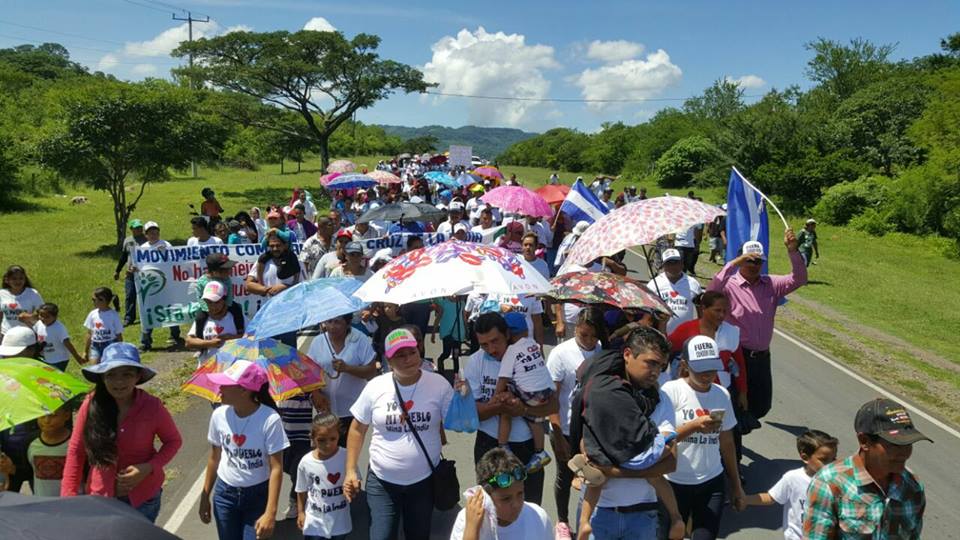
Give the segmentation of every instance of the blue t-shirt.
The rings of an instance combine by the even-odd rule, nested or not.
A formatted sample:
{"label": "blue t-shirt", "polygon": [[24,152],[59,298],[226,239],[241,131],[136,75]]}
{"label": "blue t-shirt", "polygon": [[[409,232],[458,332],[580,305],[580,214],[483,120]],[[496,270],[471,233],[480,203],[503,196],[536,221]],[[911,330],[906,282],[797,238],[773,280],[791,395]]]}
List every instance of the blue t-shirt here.
{"label": "blue t-shirt", "polygon": [[463,341],[466,337],[466,333],[463,312],[463,303],[458,301],[452,301],[448,298],[440,298],[435,301],[442,309],[442,315],[439,321],[439,332],[441,337],[452,337],[456,340]]}

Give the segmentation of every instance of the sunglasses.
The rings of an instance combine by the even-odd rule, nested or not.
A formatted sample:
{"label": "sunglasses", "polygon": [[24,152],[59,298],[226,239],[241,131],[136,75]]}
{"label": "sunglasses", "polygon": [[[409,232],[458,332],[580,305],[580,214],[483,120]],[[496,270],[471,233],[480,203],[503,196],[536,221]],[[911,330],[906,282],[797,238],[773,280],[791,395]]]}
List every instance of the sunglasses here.
{"label": "sunglasses", "polygon": [[751,259],[746,261],[747,264],[755,265],[759,265],[758,266],[763,264],[763,260],[761,259]]}
{"label": "sunglasses", "polygon": [[492,486],[502,488],[500,489],[507,488],[512,485],[516,481],[525,481],[527,477],[527,473],[525,467],[519,466],[510,471],[502,472],[488,479],[486,483]]}

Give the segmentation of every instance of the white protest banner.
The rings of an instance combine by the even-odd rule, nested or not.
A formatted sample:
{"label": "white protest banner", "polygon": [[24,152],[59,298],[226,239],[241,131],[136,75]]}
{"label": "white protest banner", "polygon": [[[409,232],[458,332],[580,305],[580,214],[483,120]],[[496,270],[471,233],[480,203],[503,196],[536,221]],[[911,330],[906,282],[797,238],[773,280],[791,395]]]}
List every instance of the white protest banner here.
{"label": "white protest banner", "polygon": [[[432,246],[446,241],[449,239],[445,233],[423,233],[405,232],[403,233],[392,233],[383,237],[363,240],[364,253],[368,256],[379,250],[386,248],[392,249],[395,254],[406,248],[409,237],[418,237],[422,239],[425,246]],[[472,232],[468,232],[465,241],[478,243],[483,241],[483,234]]]}
{"label": "white protest banner", "polygon": [[[206,269],[205,258],[212,253],[223,253],[236,263],[230,270],[231,289],[233,301],[241,305],[247,318],[252,318],[265,298],[248,293],[243,283],[249,273],[255,272],[257,261],[264,249],[258,244],[236,244],[232,245],[194,246],[179,246],[166,249],[138,248],[135,254],[133,264],[137,269],[135,280],[142,328],[147,329],[191,323],[201,301],[196,286],[197,279],[204,275]],[[300,245],[295,243],[291,249],[299,254]]]}
{"label": "white protest banner", "polygon": [[448,164],[452,167],[461,166],[468,169],[472,167],[472,146],[452,145],[449,148]]}

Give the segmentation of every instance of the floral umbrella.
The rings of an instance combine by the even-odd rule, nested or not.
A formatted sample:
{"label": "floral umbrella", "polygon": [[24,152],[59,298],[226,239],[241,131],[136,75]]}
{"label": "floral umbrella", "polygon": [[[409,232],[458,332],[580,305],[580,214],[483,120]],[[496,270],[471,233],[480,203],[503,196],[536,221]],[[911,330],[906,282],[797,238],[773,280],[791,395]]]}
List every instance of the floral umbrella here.
{"label": "floral umbrella", "polygon": [[652,244],[661,236],[682,232],[696,225],[710,222],[726,213],[717,207],[684,197],[663,196],[630,203],[613,211],[594,222],[573,246],[563,266],[573,265],[588,266],[590,262],[602,256],[608,256],[631,247]]}
{"label": "floral umbrella", "polygon": [[0,427],[9,427],[50,414],[72,399],[91,390],[92,385],[73,376],[63,372],[41,361],[28,358],[11,358],[0,360],[0,390],[4,397],[0,401]]}
{"label": "floral umbrella", "polygon": [[673,312],[666,303],[643,286],[622,276],[605,272],[576,271],[555,276],[550,282],[554,289],[545,295],[563,301],[571,301],[587,304],[607,304],[623,309],[631,309],[648,308],[672,316]]}
{"label": "floral umbrella", "polygon": [[321,185],[325,187],[333,180],[340,176],[342,173],[335,172],[333,173],[329,173],[321,176],[319,180]]}
{"label": "floral umbrella", "polygon": [[550,205],[541,195],[530,189],[520,186],[501,186],[491,190],[479,199],[483,202],[489,204],[509,213],[516,213],[528,216],[551,218],[554,214]]}
{"label": "floral umbrella", "polygon": [[495,180],[503,180],[503,174],[495,167],[487,165],[488,166],[482,166],[475,169],[471,172],[475,174],[484,178]]}
{"label": "floral umbrella", "polygon": [[373,170],[366,175],[375,180],[382,185],[402,183],[402,179],[399,177],[389,172],[381,170]]}
{"label": "floral umbrella", "polygon": [[348,173],[356,171],[356,164],[348,160],[335,160],[328,165],[327,170],[328,173]]}

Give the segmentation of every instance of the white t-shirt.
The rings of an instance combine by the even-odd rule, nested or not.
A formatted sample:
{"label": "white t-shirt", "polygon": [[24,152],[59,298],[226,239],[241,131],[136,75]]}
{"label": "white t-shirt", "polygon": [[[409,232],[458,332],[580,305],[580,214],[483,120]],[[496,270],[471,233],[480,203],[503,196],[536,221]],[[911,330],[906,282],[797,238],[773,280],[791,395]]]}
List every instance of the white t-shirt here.
{"label": "white t-shirt", "polygon": [[364,272],[360,275],[349,275],[349,276],[344,273],[345,266],[341,265],[336,267],[329,273],[329,277],[349,277],[357,280],[361,282],[365,282],[375,274],[369,268],[365,268]]}
{"label": "white t-shirt", "polygon": [[313,340],[306,354],[326,371],[326,386],[323,393],[330,399],[332,413],[341,418],[351,416],[350,409],[367,384],[366,380],[347,373],[342,373],[336,378],[330,377],[330,373],[336,375],[332,364],[334,356],[338,359],[342,360],[348,365],[356,367],[366,366],[375,360],[376,354],[373,348],[371,339],[354,329],[347,334],[343,350],[331,356],[331,345],[328,340],[326,333],[319,335]]}
{"label": "white t-shirt", "polygon": [[599,341],[593,350],[585,351],[579,347],[576,339],[572,338],[564,341],[552,349],[547,358],[547,366],[552,380],[556,383],[560,383],[558,395],[560,424],[565,435],[569,435],[569,423],[571,396],[576,384],[576,371],[585,360],[592,357],[602,349]]}
{"label": "white t-shirt", "polygon": [[346,471],[346,450],[339,447],[335,454],[326,460],[319,460],[314,455],[314,451],[310,451],[301,458],[297,471],[296,492],[307,494],[303,534],[307,536],[317,536],[327,538],[350,533],[352,529],[350,506],[343,493],[343,484]]}
{"label": "white t-shirt", "polygon": [[[214,339],[221,335],[237,335],[238,331],[235,324],[233,315],[228,311],[222,319],[216,320],[209,316],[202,331],[202,335],[198,335],[198,331],[196,325],[196,321],[193,322],[188,332],[188,336],[200,338],[206,340]],[[201,365],[211,357],[217,354],[220,348],[208,348],[201,351],[198,356],[198,366]]]}
{"label": "white t-shirt", "polygon": [[[639,478],[610,478],[604,485],[597,506],[606,508],[656,502],[657,498],[656,492],[646,479]],[[674,420],[674,407],[670,397],[661,390],[659,394],[660,401],[650,417],[651,422],[657,426],[660,433],[675,433]]]}
{"label": "white t-shirt", "polygon": [[697,280],[683,273],[676,283],[671,283],[665,273],[660,273],[656,278],[647,283],[648,290],[660,296],[674,312],[674,316],[667,321],[667,334],[672,333],[674,329],[682,323],[696,318],[696,310],[692,299],[702,292],[702,287]]}
{"label": "white t-shirt", "polygon": [[[402,421],[392,374],[388,372],[369,381],[349,411],[356,420],[371,427],[373,432],[369,448],[370,470],[379,478],[388,482],[401,485],[410,485],[429,477],[432,471],[415,438],[410,432],[408,422]],[[439,463],[441,448],[441,432],[443,428],[443,417],[452,401],[453,389],[443,376],[435,373],[423,372],[415,385],[399,386],[400,398],[405,401],[409,420],[417,430],[433,465]]]}
{"label": "white t-shirt", "polygon": [[[740,328],[724,321],[719,327],[714,338],[721,352],[726,351],[735,352],[739,347]],[[720,385],[725,388],[729,388],[731,383],[731,373],[728,365],[726,369],[717,372]]]}
{"label": "white t-shirt", "polygon": [[695,247],[695,231],[696,227],[691,227],[686,230],[675,235],[674,247],[692,248]]}
{"label": "white t-shirt", "polygon": [[[547,512],[537,505],[529,502],[524,502],[524,506],[516,520],[508,526],[498,526],[496,532],[498,540],[552,540],[554,536],[553,523]],[[466,509],[461,509],[457,516],[453,529],[450,536],[450,540],[461,540],[464,536],[466,524]]]}
{"label": "white t-shirt", "polygon": [[[487,354],[482,350],[478,350],[466,360],[463,366],[464,379],[468,382],[475,400],[483,403],[489,401],[495,393],[498,375],[500,368],[500,362]],[[532,435],[526,421],[521,417],[513,417],[508,442],[524,442],[531,439]],[[479,430],[493,438],[498,437],[499,415],[495,415],[480,421]]]}
{"label": "white t-shirt", "polygon": [[515,383],[517,388],[525,392],[534,392],[555,388],[542,353],[541,347],[531,338],[522,338],[515,343],[508,346],[500,363],[498,377],[512,379]]}
{"label": "white t-shirt", "polygon": [[330,275],[333,270],[341,265],[341,263],[335,250],[331,246],[331,251],[329,251],[322,256],[317,263],[312,278],[315,279],[330,277]]}
{"label": "white t-shirt", "polygon": [[200,241],[197,237],[190,237],[187,241],[187,247],[199,246],[220,245],[224,243],[219,237],[211,235],[208,239],[204,241]]}
{"label": "white t-shirt", "polygon": [[43,345],[43,360],[49,364],[57,364],[66,362],[70,359],[70,354],[63,342],[69,339],[69,334],[65,326],[58,320],[48,327],[42,322],[37,322],[34,326],[34,332],[36,333],[38,342]]}
{"label": "white t-shirt", "polygon": [[524,314],[528,331],[528,336],[532,337],[534,328],[532,316],[543,314],[543,309],[541,300],[535,296],[531,295],[516,296],[502,295],[491,295],[503,305],[509,305],[512,311]]}
{"label": "white t-shirt", "polygon": [[[452,237],[454,224],[450,223],[449,219],[437,226],[436,232],[444,235],[444,237],[449,240]],[[462,220],[458,223],[465,226],[467,230],[470,230],[470,224],[466,220]]]}
{"label": "white t-shirt", "polygon": [[6,334],[12,328],[20,326],[28,326],[18,319],[19,314],[35,312],[44,303],[38,292],[32,288],[26,287],[19,295],[15,295],[7,289],[0,289],[0,312],[2,312],[2,323],[0,323],[0,333]]}
{"label": "white t-shirt", "polygon": [[807,500],[807,491],[812,479],[806,472],[804,466],[785,473],[781,478],[768,492],[775,501],[783,506],[783,526],[785,540],[801,540],[803,528],[802,523]]}
{"label": "white t-shirt", "polygon": [[534,267],[545,279],[550,279],[550,272],[548,263],[543,258],[537,257],[532,261],[527,261],[530,265]]}
{"label": "white t-shirt", "polygon": [[[695,433],[678,442],[677,466],[675,471],[666,476],[672,482],[685,485],[697,485],[712,479],[723,472],[723,467],[720,450],[720,432],[714,433]],[[678,428],[700,416],[709,415],[711,410],[721,409],[725,411],[720,431],[729,431],[736,426],[736,419],[728,391],[716,384],[712,384],[709,392],[696,392],[683,378],[667,382],[661,390],[669,396],[674,405],[675,413],[675,421]]]}
{"label": "white t-shirt", "polygon": [[538,243],[547,246],[551,246],[553,242],[553,232],[548,224],[542,221],[533,224],[525,223],[525,230],[536,233],[538,237]]}
{"label": "white t-shirt", "polygon": [[95,309],[88,314],[83,325],[91,332],[91,341],[98,343],[107,343],[115,341],[119,335],[123,333],[123,326],[118,313],[112,309],[103,310]]}
{"label": "white t-shirt", "polygon": [[290,277],[280,280],[277,275],[278,268],[274,260],[272,258],[263,264],[263,275],[261,280],[256,264],[251,273],[258,281],[262,286],[270,287],[280,284],[289,286],[294,284],[298,274],[291,275]]}
{"label": "white t-shirt", "polygon": [[288,448],[290,444],[284,432],[279,414],[270,407],[261,404],[255,412],[244,418],[238,418],[232,406],[221,406],[213,411],[209,424],[208,441],[211,445],[222,448],[222,453],[217,472],[218,477],[230,486],[239,488],[261,484],[269,479],[269,456]]}

